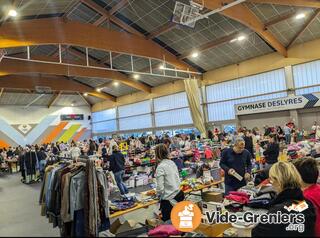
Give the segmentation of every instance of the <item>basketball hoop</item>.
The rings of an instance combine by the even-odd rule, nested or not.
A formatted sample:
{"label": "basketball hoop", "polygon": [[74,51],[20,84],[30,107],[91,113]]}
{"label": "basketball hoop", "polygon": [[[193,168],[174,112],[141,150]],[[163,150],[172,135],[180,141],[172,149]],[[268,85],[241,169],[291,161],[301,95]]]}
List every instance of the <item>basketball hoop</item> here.
{"label": "basketball hoop", "polygon": [[0,49],[0,63],[4,57],[7,53],[5,49]]}
{"label": "basketball hoop", "polygon": [[174,8],[172,21],[178,24],[184,25],[189,27],[194,28],[195,27],[196,19],[200,16],[201,16],[200,12],[203,8],[204,6],[199,4],[192,1],[190,1],[190,5],[185,4],[181,2],[176,1],[175,8]]}
{"label": "basketball hoop", "polygon": [[220,7],[209,12],[201,15],[200,11],[202,11],[204,7],[204,1],[200,4],[191,0],[189,5],[176,1],[175,7],[174,9],[172,21],[176,23],[194,28],[197,21],[208,17],[216,13],[218,13],[234,6],[242,3],[246,1],[247,0],[237,0],[235,1]]}

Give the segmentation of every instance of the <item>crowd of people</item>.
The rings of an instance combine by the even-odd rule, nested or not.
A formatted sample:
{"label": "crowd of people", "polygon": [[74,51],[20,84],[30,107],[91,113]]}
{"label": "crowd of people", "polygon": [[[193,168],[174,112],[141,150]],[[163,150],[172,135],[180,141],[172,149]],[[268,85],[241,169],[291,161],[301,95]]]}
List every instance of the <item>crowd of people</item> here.
{"label": "crowd of people", "polygon": [[[299,202],[305,202],[308,208],[303,211],[305,217],[303,233],[288,232],[283,224],[260,224],[252,230],[252,236],[268,236],[277,232],[278,236],[297,235],[312,236],[316,234],[320,237],[320,186],[317,182],[319,175],[318,163],[316,159],[320,154],[320,149],[311,157],[297,159],[293,162],[284,162],[278,160],[281,149],[281,144],[288,144],[306,139],[320,140],[320,126],[315,122],[309,133],[303,130],[297,129],[293,123],[289,122],[282,128],[278,126],[273,127],[265,126],[262,132],[256,128],[250,130],[246,128],[240,128],[234,133],[221,132],[217,129],[208,132],[208,138],[211,142],[221,144],[222,151],[220,162],[220,167],[224,171],[225,195],[244,186],[253,179],[252,168],[254,159],[262,147],[262,154],[265,159],[264,169],[260,173],[265,175],[260,181],[267,180],[271,183],[277,192],[277,196],[269,208],[269,213],[276,213],[280,211],[285,214],[292,213],[283,208]],[[44,168],[47,155],[58,155],[65,152],[72,158],[77,158],[82,155],[95,155],[108,162],[109,168],[113,173],[121,195],[127,194],[128,190],[123,181],[125,166],[125,159],[119,148],[121,143],[127,144],[130,150],[137,151],[147,148],[155,147],[155,156],[157,160],[155,175],[157,186],[157,193],[160,199],[160,205],[163,221],[169,220],[171,211],[175,203],[184,200],[184,196],[180,188],[179,166],[172,158],[173,153],[183,151],[185,155],[196,147],[201,138],[194,133],[187,135],[177,135],[170,137],[165,134],[159,137],[152,135],[148,136],[123,138],[119,137],[108,139],[91,140],[80,142],[71,142],[70,144],[62,142],[40,145],[29,145],[24,148],[20,146],[0,149],[0,163],[9,158],[15,157],[20,158],[30,151],[34,150],[40,163]]]}

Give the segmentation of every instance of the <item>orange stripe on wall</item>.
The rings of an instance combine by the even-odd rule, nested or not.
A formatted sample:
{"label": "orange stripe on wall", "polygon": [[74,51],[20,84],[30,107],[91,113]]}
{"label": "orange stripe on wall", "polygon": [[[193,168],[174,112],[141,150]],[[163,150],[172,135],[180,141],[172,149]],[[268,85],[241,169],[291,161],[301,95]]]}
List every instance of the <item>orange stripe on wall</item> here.
{"label": "orange stripe on wall", "polygon": [[79,140],[86,130],[86,128],[82,128],[73,138],[74,141],[79,141]]}
{"label": "orange stripe on wall", "polygon": [[0,140],[0,148],[8,148],[10,145],[6,142],[4,140]]}
{"label": "orange stripe on wall", "polygon": [[51,143],[61,132],[68,123],[69,122],[60,122],[50,133],[43,141],[42,143],[44,144]]}

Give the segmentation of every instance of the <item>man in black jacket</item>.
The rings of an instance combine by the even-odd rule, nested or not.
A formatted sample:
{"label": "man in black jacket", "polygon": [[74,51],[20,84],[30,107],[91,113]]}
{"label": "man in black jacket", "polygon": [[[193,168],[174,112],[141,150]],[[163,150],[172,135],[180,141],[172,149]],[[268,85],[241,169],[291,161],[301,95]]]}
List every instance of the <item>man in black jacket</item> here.
{"label": "man in black jacket", "polygon": [[235,140],[235,144],[233,148],[226,149],[221,153],[220,167],[224,170],[225,174],[225,195],[228,195],[230,191],[235,191],[242,187],[246,185],[246,180],[249,180],[251,177],[251,171],[252,167],[251,158],[252,158],[250,152],[245,149],[245,143],[243,139],[239,137]]}
{"label": "man in black jacket", "polygon": [[110,165],[109,170],[113,172],[115,179],[121,195],[124,195],[128,193],[128,190],[125,184],[123,183],[123,179],[125,167],[125,160],[124,156],[119,150],[117,146],[114,146],[113,148],[113,152],[109,159],[110,163]]}
{"label": "man in black jacket", "polygon": [[266,163],[266,168],[270,168],[274,163],[278,162],[279,152],[279,145],[275,140],[275,136],[273,135],[274,136],[270,136],[269,143],[267,146],[266,150],[263,153],[265,157]]}
{"label": "man in black jacket", "polygon": [[249,151],[252,157],[254,157],[253,148],[253,139],[251,135],[251,131],[248,131],[248,129],[245,133],[244,139],[245,143],[245,149]]}

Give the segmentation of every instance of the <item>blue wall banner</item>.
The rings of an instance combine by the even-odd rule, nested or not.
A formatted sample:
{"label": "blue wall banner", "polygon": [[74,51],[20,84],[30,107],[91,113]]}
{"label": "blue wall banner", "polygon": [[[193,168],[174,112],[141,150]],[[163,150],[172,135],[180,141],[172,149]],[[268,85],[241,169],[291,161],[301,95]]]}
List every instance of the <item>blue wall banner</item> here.
{"label": "blue wall banner", "polygon": [[235,109],[236,115],[243,115],[259,113],[278,111],[291,110],[295,109],[310,108],[320,106],[320,93],[316,93],[312,94],[307,94],[299,96],[291,96],[284,98],[273,99],[247,103],[235,105]]}

